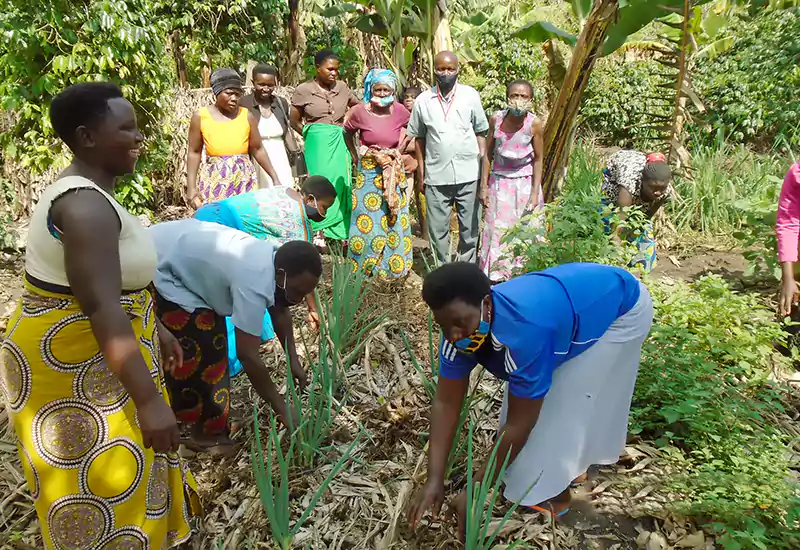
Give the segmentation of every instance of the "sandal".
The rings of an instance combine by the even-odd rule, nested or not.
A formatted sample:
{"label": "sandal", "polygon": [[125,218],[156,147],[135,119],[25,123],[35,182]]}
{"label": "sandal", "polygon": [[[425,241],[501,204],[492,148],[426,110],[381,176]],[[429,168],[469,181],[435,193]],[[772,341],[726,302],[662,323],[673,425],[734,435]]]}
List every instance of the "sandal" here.
{"label": "sandal", "polygon": [[570,508],[568,507],[557,513],[555,513],[552,504],[549,504],[549,510],[536,505],[526,506],[530,509],[543,514],[548,517],[553,517],[553,516],[557,519],[562,517],[569,512]]}
{"label": "sandal", "polygon": [[570,481],[570,486],[571,488],[575,488],[579,487],[588,481],[588,472],[586,472],[576,477],[571,483]]}

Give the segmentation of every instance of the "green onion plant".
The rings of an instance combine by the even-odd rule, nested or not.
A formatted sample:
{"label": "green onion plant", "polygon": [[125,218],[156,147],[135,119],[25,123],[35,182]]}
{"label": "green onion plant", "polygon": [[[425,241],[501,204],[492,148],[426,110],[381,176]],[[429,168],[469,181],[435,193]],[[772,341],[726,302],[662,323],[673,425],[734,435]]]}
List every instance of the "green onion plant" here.
{"label": "green onion plant", "polygon": [[[517,502],[511,506],[493,530],[491,528],[493,513],[501,493],[503,481],[509,460],[509,454],[504,458],[493,484],[485,484],[473,479],[476,462],[472,443],[475,422],[470,421],[467,443],[467,510],[465,539],[464,546],[465,550],[489,550],[494,547],[495,540],[518,506]],[[501,441],[498,437],[486,465],[485,479],[491,479],[498,468],[498,451]],[[505,548],[510,549],[524,547],[522,541],[516,541]]]}
{"label": "green onion plant", "polygon": [[251,447],[251,454],[255,478],[263,508],[268,520],[272,537],[279,550],[289,550],[292,546],[293,539],[308,519],[327,488],[335,477],[351,458],[351,453],[360,439],[360,433],[354,440],[333,467],[331,471],[311,498],[308,505],[292,525],[289,478],[289,472],[296,442],[295,438],[291,438],[288,449],[285,454],[281,447],[281,439],[275,416],[271,415],[269,432],[265,454],[261,440],[258,407],[254,404],[254,429],[255,437]]}
{"label": "green onion plant", "polygon": [[[363,298],[367,291],[370,279],[360,270],[353,271],[347,259],[332,254],[331,274],[332,288],[330,295],[322,301],[318,293],[315,296],[318,302],[322,325],[321,338],[330,338],[329,349],[334,361],[334,369],[343,369],[350,365],[363,350],[366,345],[369,333],[385,319],[387,312],[380,313],[377,305],[362,307]],[[344,373],[337,372],[334,391],[338,391],[343,381]]]}

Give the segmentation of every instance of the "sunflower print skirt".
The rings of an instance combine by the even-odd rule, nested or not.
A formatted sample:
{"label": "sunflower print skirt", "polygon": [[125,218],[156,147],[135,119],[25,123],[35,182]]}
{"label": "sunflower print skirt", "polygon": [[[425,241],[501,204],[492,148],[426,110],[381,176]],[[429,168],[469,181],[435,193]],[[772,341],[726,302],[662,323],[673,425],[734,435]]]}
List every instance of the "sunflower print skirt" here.
{"label": "sunflower print skirt", "polygon": [[[73,296],[43,291],[26,282],[26,289],[11,320],[1,348],[0,383],[16,433],[20,458],[39,520],[45,548],[60,550],[90,550],[104,548],[160,549],[178,545],[190,538],[190,517],[201,513],[194,480],[180,457],[174,453],[158,453],[144,447],[134,403],[101,354],[89,322]],[[121,296],[121,304],[128,315],[145,362],[160,394],[169,401],[163,382],[151,295],[145,290]]]}
{"label": "sunflower print skirt", "polygon": [[397,190],[399,201],[399,214],[393,219],[384,198],[383,172],[372,157],[366,156],[361,159],[353,187],[352,198],[352,212],[348,252],[348,260],[354,272],[361,268],[366,275],[377,275],[389,278],[399,278],[405,276],[412,266],[412,244],[408,194],[409,190],[404,175],[400,171],[400,183]]}

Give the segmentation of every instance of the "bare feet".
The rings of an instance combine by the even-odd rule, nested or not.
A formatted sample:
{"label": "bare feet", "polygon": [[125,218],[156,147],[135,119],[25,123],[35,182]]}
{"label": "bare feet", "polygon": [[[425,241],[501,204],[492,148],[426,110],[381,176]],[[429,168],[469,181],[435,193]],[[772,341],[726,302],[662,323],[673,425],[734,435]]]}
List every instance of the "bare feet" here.
{"label": "bare feet", "polygon": [[572,485],[575,486],[585,483],[588,479],[588,472],[584,472],[584,473],[577,477],[573,480]]}

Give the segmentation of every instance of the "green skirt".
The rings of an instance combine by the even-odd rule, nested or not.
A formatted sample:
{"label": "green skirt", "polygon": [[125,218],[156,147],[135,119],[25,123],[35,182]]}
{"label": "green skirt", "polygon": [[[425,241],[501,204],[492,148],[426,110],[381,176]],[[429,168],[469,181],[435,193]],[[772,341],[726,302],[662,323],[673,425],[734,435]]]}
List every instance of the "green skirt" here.
{"label": "green skirt", "polygon": [[352,186],[352,161],[344,139],[344,132],[341,126],[317,123],[304,126],[303,136],[305,141],[305,159],[309,175],[322,175],[329,179],[335,188],[337,197],[332,207],[328,209],[324,220],[318,223],[312,222],[312,231],[323,231],[326,237],[337,240],[347,240],[352,208],[351,190]]}

